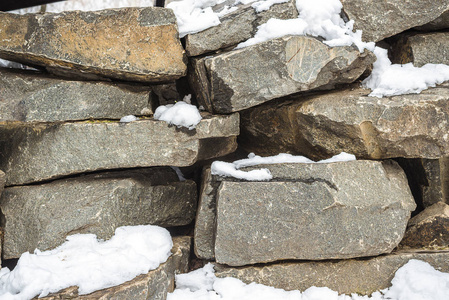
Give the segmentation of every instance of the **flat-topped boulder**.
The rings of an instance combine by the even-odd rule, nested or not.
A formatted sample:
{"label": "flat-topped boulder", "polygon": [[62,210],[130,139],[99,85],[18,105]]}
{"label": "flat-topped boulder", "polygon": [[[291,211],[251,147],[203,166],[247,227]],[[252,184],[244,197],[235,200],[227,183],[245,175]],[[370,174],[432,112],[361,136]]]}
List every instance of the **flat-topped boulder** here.
{"label": "flat-topped boulder", "polygon": [[197,200],[196,185],[192,180],[180,181],[174,170],[168,167],[156,167],[130,171],[121,171],[101,173],[60,180],[38,185],[20,186],[6,188],[0,200],[0,206],[3,216],[2,226],[4,231],[3,240],[4,244],[3,253],[4,258],[18,258],[24,252],[32,252],[37,248],[43,251],[57,247],[65,241],[66,236],[78,233],[95,233],[99,239],[110,239],[114,234],[115,229],[121,226],[148,225],[156,225],[165,227],[180,226],[190,224],[195,216]]}
{"label": "flat-topped boulder", "polygon": [[215,265],[215,275],[218,277],[235,277],[247,283],[254,282],[287,290],[297,290],[304,291],[312,286],[327,287],[341,294],[345,294],[349,295],[353,293],[364,295],[370,295],[374,292],[390,287],[396,271],[412,259],[422,260],[428,263],[438,270],[444,272],[449,272],[449,251],[422,252],[403,252],[396,252],[367,259],[355,259],[334,261],[312,262],[292,262],[234,268],[222,265]]}
{"label": "flat-topped boulder", "polygon": [[330,47],[313,37],[301,36],[288,36],[271,40],[255,45],[210,57],[191,60],[191,71],[188,77],[199,101],[209,112],[222,113],[228,113],[243,110],[263,103],[270,100],[302,91],[317,89],[331,89],[337,84],[354,82],[375,60],[375,56],[370,52],[366,50],[361,54],[356,47],[349,46],[339,47]]}
{"label": "flat-topped boulder", "polygon": [[53,300],[66,299],[76,299],[80,300],[97,299],[124,299],[147,300],[157,300],[166,299],[168,293],[173,292],[175,281],[175,275],[188,272],[191,238],[189,237],[173,237],[173,243],[172,254],[165,263],[161,264],[158,268],[147,273],[138,276],[131,280],[120,285],[101,290],[85,295],[78,295],[78,286],[70,287],[59,292],[45,297],[35,299]]}
{"label": "flat-topped boulder", "polygon": [[28,122],[49,122],[94,119],[118,119],[127,115],[148,115],[153,113],[154,100],[151,94],[152,88],[148,86],[119,83],[112,83],[97,81],[83,81],[65,80],[36,72],[0,68],[0,124],[11,121]]}
{"label": "flat-topped boulder", "polygon": [[148,7],[146,8],[135,8],[113,9],[89,12],[73,11],[58,13],[33,14],[19,15],[7,13],[0,13],[0,58],[31,65],[46,67],[48,71],[62,75],[75,76],[90,78],[112,78],[129,81],[154,82],[174,80],[186,74],[185,54],[178,37],[176,21],[173,11],[169,9]]}
{"label": "flat-topped boulder", "polygon": [[69,175],[100,170],[126,168],[161,166],[189,166],[200,160],[204,160],[225,155],[234,151],[237,145],[236,138],[239,133],[239,115],[214,116],[204,113],[203,118],[194,130],[169,125],[165,122],[152,119],[140,120],[128,123],[121,123],[117,121],[92,121],[65,123],[45,123],[33,126],[27,126],[11,124],[0,126],[0,151],[3,155],[0,159],[0,168],[6,172],[6,186],[18,185],[52,179]]}
{"label": "flat-topped boulder", "polygon": [[[237,10],[220,17],[220,24],[197,33],[185,35],[186,49],[187,56],[197,56],[206,53],[233,46],[254,36],[258,26],[267,22],[269,18],[284,19],[292,19],[297,17],[298,13],[296,7],[296,1],[290,0],[284,3],[275,4],[265,11],[258,12],[252,6],[253,3],[238,6]],[[223,9],[223,4],[219,4],[212,10],[219,11]]]}
{"label": "flat-topped boulder", "polygon": [[[409,189],[405,175],[397,163],[390,161],[351,161],[347,162],[315,164],[289,164],[261,165],[256,168],[269,168],[274,179],[267,182],[243,182],[233,178],[213,176],[207,187],[202,188],[197,219],[197,225],[202,223],[206,215],[215,216],[215,222],[205,219],[210,227],[206,228],[195,228],[195,247],[200,244],[204,252],[208,245],[213,246],[210,250],[218,263],[237,266],[291,259],[310,260],[341,259],[377,255],[391,252],[401,240],[411,213],[416,206]],[[215,239],[205,242],[204,239],[211,236]],[[255,167],[239,169],[246,171],[255,169]],[[213,232],[204,234],[205,229]],[[205,198],[215,198],[205,202]]]}
{"label": "flat-topped boulder", "polygon": [[449,8],[449,0],[443,0],[438,1],[430,0],[408,1],[385,0],[387,1],[357,0],[339,0],[342,2],[344,11],[350,20],[355,20],[354,28],[362,30],[362,39],[367,42],[373,41],[376,42],[397,34],[411,28],[429,23],[442,15]]}
{"label": "flat-topped boulder", "polygon": [[437,159],[441,157],[449,156],[449,84],[443,84],[435,88],[431,88],[420,93],[380,98],[369,96],[370,90],[355,86],[327,93],[321,93],[297,96],[285,101],[270,103],[241,113],[242,131],[241,145],[248,151],[263,155],[270,155],[285,152],[300,154],[315,159],[327,158],[342,152],[354,154],[359,158],[380,159],[400,157]]}
{"label": "flat-topped boulder", "polygon": [[449,54],[447,50],[449,47],[449,32],[435,32],[433,33],[405,34],[399,37],[392,47],[392,59],[393,63],[403,64],[412,62],[415,67],[420,67],[428,63],[437,64],[449,64]]}

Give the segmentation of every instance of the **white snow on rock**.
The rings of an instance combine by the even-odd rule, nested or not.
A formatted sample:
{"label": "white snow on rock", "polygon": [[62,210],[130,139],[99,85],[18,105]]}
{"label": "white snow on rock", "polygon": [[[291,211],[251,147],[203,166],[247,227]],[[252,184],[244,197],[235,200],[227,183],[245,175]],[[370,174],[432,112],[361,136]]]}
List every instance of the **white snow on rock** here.
{"label": "white snow on rock", "polygon": [[67,241],[56,249],[42,252],[36,249],[34,254],[23,253],[13,271],[6,268],[0,269],[0,300],[21,300],[30,299],[36,296],[44,297],[50,293],[54,293],[71,286],[79,286],[79,294],[88,294],[95,291],[124,283],[141,274],[147,273],[166,261],[171,254],[171,249],[173,245],[170,234],[166,229],[157,226],[147,225],[143,226],[126,226],[117,228],[113,237],[106,241],[99,241],[94,234],[79,234],[68,236]]}
{"label": "white snow on rock", "polygon": [[202,118],[198,109],[196,106],[190,104],[191,95],[187,95],[189,96],[184,97],[184,101],[180,101],[174,104],[165,105],[159,106],[156,110],[154,114],[154,119],[164,121],[170,124],[175,125],[179,127],[185,127],[189,129],[189,130],[193,130]]}
{"label": "white snow on rock", "polygon": [[129,115],[122,117],[119,121],[119,122],[124,123],[126,123],[136,121],[140,119],[133,115]]}
{"label": "white snow on rock", "polygon": [[174,292],[168,295],[167,300],[271,300],[275,299],[296,300],[405,300],[446,300],[449,293],[449,273],[443,273],[436,270],[427,263],[416,260],[410,260],[407,264],[400,268],[396,273],[392,283],[392,287],[385,290],[373,293],[371,296],[347,295],[338,295],[338,293],[326,287],[312,287],[303,292],[296,290],[292,291],[288,291],[254,283],[246,284],[239,280],[231,277],[223,278],[217,278],[214,273],[213,267],[210,263],[200,269],[191,272],[187,274],[176,275],[176,288]]}
{"label": "white snow on rock", "polygon": [[211,166],[211,174],[216,175],[235,178],[250,181],[267,181],[272,179],[271,172],[266,168],[248,171],[241,171],[240,168],[265,164],[295,163],[328,163],[350,161],[357,159],[354,155],[343,152],[328,159],[315,162],[303,156],[295,156],[290,154],[282,153],[275,156],[264,157],[258,156],[253,153],[249,154],[247,159],[238,160],[231,163],[220,161],[213,162]]}

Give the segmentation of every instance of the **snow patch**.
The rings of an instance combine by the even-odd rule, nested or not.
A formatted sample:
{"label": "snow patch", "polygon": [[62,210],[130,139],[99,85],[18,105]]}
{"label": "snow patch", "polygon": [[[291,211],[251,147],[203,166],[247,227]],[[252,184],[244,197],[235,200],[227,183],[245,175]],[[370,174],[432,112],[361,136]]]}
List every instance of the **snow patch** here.
{"label": "snow patch", "polygon": [[282,153],[275,156],[264,157],[258,156],[253,153],[249,154],[247,159],[238,160],[231,163],[220,161],[213,162],[211,166],[211,174],[216,175],[235,178],[250,181],[267,181],[273,179],[270,170],[266,168],[256,170],[246,171],[239,170],[240,168],[265,164],[296,163],[328,163],[350,161],[357,160],[354,155],[343,152],[328,159],[315,162],[303,156],[295,156],[290,154]]}
{"label": "snow patch", "polygon": [[0,299],[21,300],[30,299],[36,296],[43,297],[50,293],[54,293],[71,286],[79,286],[79,294],[88,294],[95,291],[124,283],[141,274],[147,273],[166,261],[171,254],[171,249],[173,245],[170,234],[166,229],[156,226],[149,225],[145,226],[126,226],[117,228],[113,237],[107,241],[98,240],[94,234],[79,234],[68,236],[65,243],[53,250],[45,251],[35,250],[34,255],[27,252],[22,255],[13,271],[6,268],[0,269]]}
{"label": "snow patch", "polygon": [[126,123],[136,121],[140,119],[133,115],[129,115],[122,117],[119,121],[119,122],[124,123]]}
{"label": "snow patch", "polygon": [[170,124],[175,125],[179,127],[185,127],[189,129],[189,130],[193,130],[202,118],[198,109],[196,106],[190,104],[191,95],[187,95],[189,96],[184,97],[184,101],[180,101],[174,104],[165,105],[159,106],[156,110],[154,114],[154,119],[164,121]]}

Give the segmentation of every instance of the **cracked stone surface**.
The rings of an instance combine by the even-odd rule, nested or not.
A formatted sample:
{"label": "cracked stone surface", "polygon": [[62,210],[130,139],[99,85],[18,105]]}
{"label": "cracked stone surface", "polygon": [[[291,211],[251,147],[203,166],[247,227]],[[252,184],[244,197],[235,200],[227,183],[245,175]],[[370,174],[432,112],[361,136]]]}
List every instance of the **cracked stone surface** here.
{"label": "cracked stone surface", "polygon": [[392,46],[392,62],[394,63],[403,64],[412,62],[415,67],[420,67],[428,63],[437,64],[449,64],[449,32],[437,32],[435,33],[407,34],[399,36],[396,42]]}
{"label": "cracked stone surface", "polygon": [[[239,6],[237,10],[220,18],[221,24],[197,33],[186,35],[185,39],[186,45],[186,52],[188,56],[197,56],[202,54],[237,45],[239,43],[253,37],[257,30],[257,27],[266,22],[271,18],[282,19],[292,19],[298,16],[295,0],[291,0],[287,2],[273,5],[266,11],[258,13],[251,7],[252,3]],[[219,4],[213,10],[219,12],[224,5]]]}
{"label": "cracked stone surface", "polygon": [[401,157],[406,158],[419,158],[436,159],[449,156],[449,84],[443,84],[419,93],[380,98],[368,96],[371,91],[354,85],[346,89],[323,93],[296,96],[284,101],[268,103],[241,113],[241,146],[249,152],[254,152],[260,155],[273,155],[285,152],[304,155],[315,160],[327,158],[343,152],[354,154],[357,158],[380,159]]}
{"label": "cracked stone surface", "polygon": [[[213,255],[218,263],[237,266],[291,259],[313,260],[338,259],[377,255],[391,252],[401,240],[411,213],[416,207],[404,173],[397,163],[390,161],[354,161],[350,162],[323,164],[291,164],[263,165],[256,168],[268,168],[273,176],[270,182],[244,182],[229,178],[212,177],[208,187],[203,187],[199,205],[203,212],[197,214],[197,224],[202,223],[206,216],[215,216],[216,230],[210,220],[205,221],[211,225],[207,228],[196,228],[195,239],[206,239],[213,234],[214,241],[196,241],[194,246],[201,245],[203,251],[213,244]],[[252,170],[256,167],[241,169]]]}
{"label": "cracked stone surface", "polygon": [[21,254],[28,251],[32,253],[34,249],[47,250],[54,248],[63,243],[68,235],[79,233],[91,233],[96,234],[98,238],[107,239],[111,237],[117,227],[128,225],[156,225],[165,227],[180,226],[190,224],[195,216],[197,197],[196,184],[190,180],[180,182],[175,172],[170,167],[158,167],[132,171],[120,171],[94,174],[37,185],[9,187],[5,189],[0,200],[0,206],[3,216],[1,225],[4,231],[3,240],[3,258],[19,258]]}
{"label": "cracked stone surface", "polygon": [[259,44],[209,57],[190,60],[189,80],[201,105],[210,112],[219,113],[228,113],[243,110],[263,103],[270,100],[295,93],[315,89],[331,89],[337,84],[350,83],[356,80],[375,60],[375,56],[366,49],[362,54],[354,47],[329,47],[316,38],[303,36],[288,36],[268,41]]}
{"label": "cracked stone surface", "polygon": [[65,289],[57,293],[41,298],[33,298],[36,299],[52,300],[69,299],[76,299],[80,300],[97,299],[103,300],[110,299],[156,300],[161,300],[166,299],[168,293],[173,292],[175,283],[175,274],[187,273],[188,269],[191,244],[191,237],[173,237],[173,243],[172,254],[165,263],[161,264],[157,269],[150,271],[146,274],[140,275],[131,280],[120,285],[101,290],[85,295],[78,295],[78,289],[76,286]]}
{"label": "cracked stone surface", "polygon": [[443,0],[437,1],[431,0],[409,1],[383,0],[385,1],[359,0],[339,0],[342,2],[344,11],[351,20],[355,20],[354,29],[362,30],[362,39],[367,42],[373,41],[376,42],[397,34],[411,28],[429,23],[442,15],[449,8],[449,0]]}
{"label": "cracked stone surface", "polygon": [[113,9],[89,12],[75,11],[64,12],[56,14],[52,13],[20,15],[0,12],[0,54],[1,58],[26,64],[45,67],[48,71],[60,75],[98,79],[111,78],[128,81],[155,82],[174,80],[185,75],[187,70],[184,50],[178,37],[176,20],[172,10],[163,8],[146,7],[148,8],[135,8]]}
{"label": "cracked stone surface", "polygon": [[449,251],[410,252],[402,251],[386,255],[379,256],[367,259],[353,259],[334,261],[312,262],[297,262],[281,263],[259,266],[252,266],[236,268],[220,265],[215,265],[215,274],[219,277],[226,277],[231,276],[239,279],[247,283],[255,282],[287,290],[297,290],[304,291],[313,286],[325,286],[341,294],[350,294],[355,293],[363,295],[370,295],[374,292],[390,287],[391,283],[396,271],[411,259],[417,259],[427,262],[440,271],[445,272],[449,272]]}
{"label": "cracked stone surface", "polygon": [[64,176],[100,170],[141,167],[162,166],[189,166],[200,160],[204,160],[225,155],[234,151],[237,146],[236,138],[239,133],[239,115],[214,116],[204,113],[203,118],[194,131],[169,125],[165,122],[148,119],[125,123],[109,121],[93,121],[66,123],[45,123],[32,126],[25,126],[12,124],[0,125],[0,168],[6,172],[6,186],[19,185],[53,179]]}
{"label": "cracked stone surface", "polygon": [[84,81],[64,80],[37,72],[0,68],[0,123],[13,121],[26,122],[49,122],[94,119],[118,119],[127,115],[153,115],[154,100],[151,95],[152,87],[134,84],[112,83],[97,81]]}

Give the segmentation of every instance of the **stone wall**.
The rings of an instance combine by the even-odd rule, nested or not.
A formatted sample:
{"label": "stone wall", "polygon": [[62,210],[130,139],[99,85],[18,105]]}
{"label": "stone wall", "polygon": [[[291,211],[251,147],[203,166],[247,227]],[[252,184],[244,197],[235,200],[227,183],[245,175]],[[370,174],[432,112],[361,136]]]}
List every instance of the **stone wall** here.
{"label": "stone wall", "polygon": [[[104,240],[110,238],[118,226],[155,224],[183,234],[175,239],[173,256],[156,270],[117,287],[79,296],[74,286],[46,299],[164,299],[174,286],[174,274],[187,271],[190,262],[214,261],[218,276],[234,276],[246,282],[257,282],[289,290],[304,290],[313,285],[327,286],[341,293],[367,294],[388,287],[395,271],[413,257],[426,261],[439,270],[449,272],[449,134],[449,85],[445,83],[420,93],[378,98],[369,96],[370,91],[361,87],[360,80],[368,76],[376,57],[368,50],[360,51],[354,46],[329,47],[319,38],[308,36],[286,36],[237,50],[233,47],[252,36],[258,26],[271,18],[289,19],[298,16],[293,0],[258,13],[249,5],[240,5],[237,10],[223,17],[220,25],[179,39],[175,17],[172,10],[164,8],[130,8],[88,12],[72,12],[18,15],[0,13],[0,58],[32,66],[33,70],[0,69],[0,199],[3,260],[17,259],[25,251],[53,249],[73,233],[93,233]],[[398,63],[448,63],[449,1],[387,1],[386,7],[367,0],[342,0],[344,15],[354,21],[366,41],[375,41],[389,48],[392,61]],[[274,177],[269,181],[248,181],[211,174],[211,160],[232,160],[245,157],[250,151],[263,156],[287,152],[319,160],[344,152],[355,154],[358,160],[345,162],[265,165]],[[193,94],[193,103],[202,108],[200,123],[192,130],[153,119],[157,106],[178,101],[188,94]],[[119,122],[124,115],[138,115],[139,121]],[[179,167],[187,179],[179,177],[174,167]]]}

